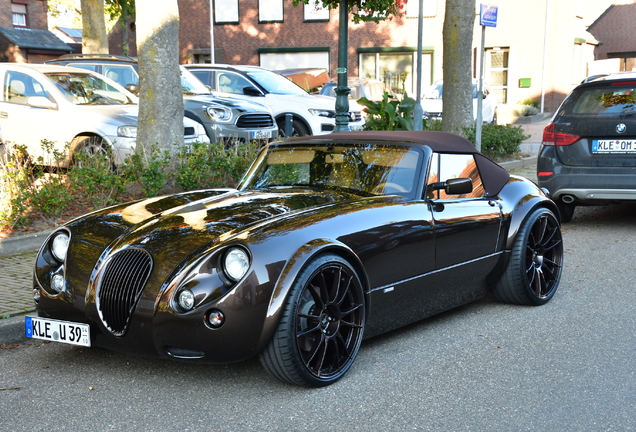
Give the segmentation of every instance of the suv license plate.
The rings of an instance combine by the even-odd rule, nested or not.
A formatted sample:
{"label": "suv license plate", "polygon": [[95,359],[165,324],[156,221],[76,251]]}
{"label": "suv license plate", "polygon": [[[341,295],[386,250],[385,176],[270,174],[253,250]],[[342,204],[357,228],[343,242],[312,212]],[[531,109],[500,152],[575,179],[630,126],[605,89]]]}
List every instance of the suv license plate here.
{"label": "suv license plate", "polygon": [[592,145],[592,154],[623,154],[636,153],[636,140],[593,140]]}
{"label": "suv license plate", "polygon": [[88,324],[68,322],[64,321],[31,317],[27,316],[25,319],[25,331],[27,337],[89,347],[91,346],[90,337],[90,328]]}
{"label": "suv license plate", "polygon": [[256,140],[267,139],[271,138],[271,134],[270,131],[255,131],[251,132],[252,137],[251,138],[252,140]]}

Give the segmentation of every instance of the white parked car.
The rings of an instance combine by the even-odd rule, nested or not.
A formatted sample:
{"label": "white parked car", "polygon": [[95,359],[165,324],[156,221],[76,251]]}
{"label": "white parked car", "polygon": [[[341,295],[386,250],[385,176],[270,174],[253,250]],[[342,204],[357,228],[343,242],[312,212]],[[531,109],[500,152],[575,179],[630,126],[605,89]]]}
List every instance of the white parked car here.
{"label": "white parked car", "polygon": [[[48,157],[42,146],[43,140],[54,143],[54,150],[63,151],[66,144],[70,144],[70,152],[64,165],[68,165],[76,152],[81,151],[92,154],[108,148],[112,149],[114,164],[120,164],[135,150],[138,118],[138,98],[113,81],[101,75],[81,69],[53,65],[0,63],[0,78],[3,84],[3,90],[0,102],[0,128],[3,142],[12,142],[19,145],[25,145],[29,154],[35,160]],[[184,117],[184,139],[186,143],[209,142],[203,126]]]}
{"label": "white parked car", "polygon": [[[428,113],[430,118],[439,120],[442,118],[443,104],[442,100],[443,92],[443,81],[439,80],[430,86],[426,91],[423,98],[421,100],[421,104],[424,111]],[[482,118],[485,123],[496,123],[496,115],[497,99],[492,93],[488,85],[484,82],[482,100]],[[472,93],[473,107],[473,117],[476,121],[477,115],[477,106],[478,84],[477,80],[473,80],[473,89]]]}
{"label": "white parked car", "polygon": [[[290,80],[275,72],[256,66],[243,66],[215,64],[187,64],[183,65],[188,69],[217,95],[238,97],[261,103],[271,109],[276,121],[281,135],[285,134],[285,122],[286,114],[293,114],[293,128],[292,135],[297,136],[326,134],[335,131],[335,97],[311,95]],[[361,130],[365,122],[362,113],[363,107],[350,100],[349,105],[349,130]]]}

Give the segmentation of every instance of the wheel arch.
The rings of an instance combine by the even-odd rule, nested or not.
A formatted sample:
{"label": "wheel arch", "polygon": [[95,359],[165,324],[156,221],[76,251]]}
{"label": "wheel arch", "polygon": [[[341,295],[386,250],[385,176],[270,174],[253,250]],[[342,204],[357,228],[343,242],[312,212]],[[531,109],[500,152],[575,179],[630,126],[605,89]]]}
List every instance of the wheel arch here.
{"label": "wheel arch", "polygon": [[506,249],[511,249],[515,239],[525,219],[538,208],[546,208],[552,211],[559,222],[559,225],[561,222],[560,215],[555,203],[550,199],[545,197],[537,196],[526,201],[520,202],[510,214],[510,221],[505,246]]}
{"label": "wheel arch", "polygon": [[300,247],[284,267],[279,278],[274,287],[267,312],[267,319],[263,328],[258,345],[259,352],[266,346],[272,337],[279,323],[285,303],[290,295],[291,289],[298,276],[309,263],[318,256],[331,253],[340,257],[349,263],[355,270],[360,280],[364,294],[365,307],[365,319],[370,309],[368,292],[369,286],[369,281],[361,261],[357,255],[348,247],[344,244],[330,239],[316,239]]}
{"label": "wheel arch", "polygon": [[277,125],[278,125],[279,121],[283,121],[283,126],[285,121],[287,113],[292,115],[294,120],[299,120],[302,124],[306,129],[309,135],[313,135],[314,133],[311,127],[307,121],[304,117],[298,114],[294,114],[293,112],[282,112],[273,117]]}

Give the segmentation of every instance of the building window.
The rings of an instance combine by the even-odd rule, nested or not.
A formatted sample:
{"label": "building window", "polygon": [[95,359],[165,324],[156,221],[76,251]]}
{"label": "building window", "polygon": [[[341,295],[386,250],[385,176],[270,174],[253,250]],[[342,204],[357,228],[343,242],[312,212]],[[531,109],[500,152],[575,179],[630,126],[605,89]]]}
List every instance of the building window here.
{"label": "building window", "polygon": [[509,51],[509,48],[491,48],[486,50],[485,75],[485,81],[490,85],[492,93],[496,96],[498,102],[503,104],[507,103]]}
{"label": "building window", "polygon": [[309,3],[304,5],[304,21],[329,21],[330,15],[330,9],[324,6],[321,0],[309,0]]}
{"label": "building window", "polygon": [[[437,0],[423,0],[423,17],[437,17]],[[417,18],[419,15],[419,0],[408,0],[406,8],[406,18]]]}
{"label": "building window", "polygon": [[214,19],[215,23],[220,24],[239,24],[239,5],[238,0],[214,0]]}
{"label": "building window", "polygon": [[[416,67],[417,59],[417,50],[405,48],[381,48],[379,49],[359,48],[359,77],[374,78],[382,81],[396,93],[401,94],[405,92],[412,97],[416,92],[416,81],[417,71]],[[431,76],[432,52],[424,52],[422,56],[422,84],[424,88],[431,84]]]}
{"label": "building window", "polygon": [[23,27],[27,27],[27,8],[25,4],[20,4],[12,3],[12,18],[14,26]]}
{"label": "building window", "polygon": [[299,47],[297,48],[287,48],[259,49],[260,66],[272,70],[303,68],[316,68],[329,70],[330,58],[329,47],[315,47],[307,48]]}
{"label": "building window", "polygon": [[258,0],[259,14],[259,23],[282,22],[284,17],[283,0]]}

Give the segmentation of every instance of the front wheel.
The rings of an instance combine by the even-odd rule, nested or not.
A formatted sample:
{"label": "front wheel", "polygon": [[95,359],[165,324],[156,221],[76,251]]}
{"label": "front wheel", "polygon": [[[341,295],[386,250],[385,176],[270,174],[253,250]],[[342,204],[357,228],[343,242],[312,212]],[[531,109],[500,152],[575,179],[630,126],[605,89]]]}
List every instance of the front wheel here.
{"label": "front wheel", "polygon": [[361,345],[365,320],[365,307],[362,285],[353,267],[346,260],[336,255],[328,254],[317,257],[301,272],[293,285],[283,310],[281,319],[272,339],[260,355],[260,361],[270,374],[283,381],[302,386],[318,387],[331,384],[339,379],[349,370],[355,359]]}
{"label": "front wheel", "polygon": [[[292,119],[292,129],[290,137],[300,137],[305,136],[310,134],[306,126],[300,121],[296,119]],[[279,136],[282,138],[287,138],[285,128],[286,130],[285,123],[285,117],[282,117],[277,121],[277,125],[279,129]]]}
{"label": "front wheel", "polygon": [[556,217],[549,209],[539,208],[529,215],[523,223],[514,241],[509,262],[505,271],[499,280],[495,285],[493,293],[498,300],[509,303],[525,305],[542,305],[548,302],[554,295],[558,287],[562,271],[563,261],[563,246],[560,225]]}
{"label": "front wheel", "polygon": [[76,136],[71,143],[72,155],[72,164],[80,167],[88,165],[93,165],[98,162],[104,162],[112,168],[114,168],[113,156],[107,143],[100,136]]}

